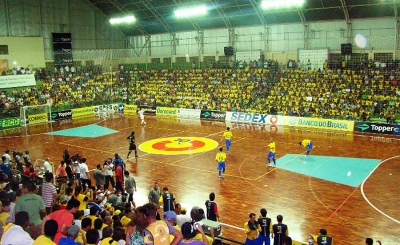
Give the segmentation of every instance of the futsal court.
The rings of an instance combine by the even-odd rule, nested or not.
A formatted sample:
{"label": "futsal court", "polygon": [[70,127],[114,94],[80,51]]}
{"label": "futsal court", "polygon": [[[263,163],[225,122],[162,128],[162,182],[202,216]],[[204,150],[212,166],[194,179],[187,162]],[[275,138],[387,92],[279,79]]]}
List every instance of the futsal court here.
{"label": "futsal court", "polygon": [[[106,158],[118,153],[125,159],[128,169],[136,179],[138,190],[134,197],[138,206],[147,202],[147,194],[155,181],[160,181],[160,188],[167,186],[176,197],[176,201],[189,210],[193,205],[205,208],[204,204],[210,192],[215,192],[223,229],[222,236],[231,239],[244,242],[245,238],[243,224],[248,221],[248,213],[255,212],[258,218],[260,208],[266,208],[274,224],[278,214],[284,215],[283,222],[289,226],[289,234],[293,239],[306,242],[309,234],[317,234],[320,228],[325,228],[334,239],[335,244],[363,244],[366,237],[382,240],[382,244],[400,244],[400,239],[397,232],[400,228],[400,215],[398,211],[400,200],[399,190],[400,156],[399,142],[397,138],[389,138],[372,135],[359,135],[343,132],[313,130],[289,127],[199,120],[165,118],[146,116],[146,126],[141,126],[139,117],[126,115],[113,115],[105,120],[95,117],[83,118],[25,127],[1,132],[1,148],[22,151],[29,149],[31,153],[31,159],[50,157],[56,168],[61,160],[64,149],[69,148],[70,154],[79,154],[87,158],[89,169],[94,169],[97,164],[102,164]],[[225,147],[222,135],[227,126],[231,127],[233,135],[231,152],[227,158],[227,168],[224,179],[218,179],[215,156],[220,147]],[[127,136],[134,130],[140,158],[126,160],[128,149]],[[277,168],[267,167],[268,144],[271,138],[276,142]],[[304,157],[305,149],[298,144],[302,139],[312,139],[314,147],[309,156]]]}

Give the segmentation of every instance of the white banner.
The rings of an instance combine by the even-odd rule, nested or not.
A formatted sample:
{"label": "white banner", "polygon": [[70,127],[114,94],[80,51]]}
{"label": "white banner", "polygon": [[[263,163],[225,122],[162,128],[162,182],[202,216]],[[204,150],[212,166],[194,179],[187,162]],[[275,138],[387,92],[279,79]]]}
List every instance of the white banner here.
{"label": "white banner", "polygon": [[182,108],[178,109],[178,118],[196,118],[196,119],[200,118],[201,110],[195,109],[180,109]]}
{"label": "white banner", "polygon": [[33,74],[28,74],[30,75],[16,75],[4,76],[0,76],[0,88],[8,88],[19,87],[32,86],[36,86],[36,83],[35,78]]}
{"label": "white banner", "polygon": [[249,123],[255,123],[273,125],[283,125],[284,121],[282,116],[253,113],[237,112],[226,112],[226,121],[244,122]]}

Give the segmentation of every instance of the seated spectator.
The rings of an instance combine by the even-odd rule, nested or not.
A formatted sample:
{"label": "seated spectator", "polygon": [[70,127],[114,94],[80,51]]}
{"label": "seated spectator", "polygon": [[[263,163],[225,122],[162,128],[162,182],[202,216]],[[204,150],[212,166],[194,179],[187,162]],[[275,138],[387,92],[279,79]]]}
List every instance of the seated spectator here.
{"label": "seated spectator", "polygon": [[87,231],[86,236],[86,243],[87,241],[86,245],[97,245],[99,243],[100,239],[99,232],[95,229],[91,229]]}
{"label": "seated spectator", "polygon": [[35,225],[31,223],[30,222],[28,213],[24,211],[19,211],[15,216],[15,223],[9,223],[5,226],[3,226],[4,232],[3,230],[3,235],[1,239],[1,244],[24,245],[30,245],[34,243],[34,241],[29,234],[25,230],[28,226],[32,233],[36,235],[36,232]]}
{"label": "seated spectator", "polygon": [[74,240],[77,238],[80,231],[80,229],[78,226],[74,225],[73,225],[69,227],[67,232],[67,236],[60,239],[58,245],[79,245],[79,243]]}
{"label": "seated spectator", "polygon": [[[201,225],[196,226],[194,227],[191,223],[187,222],[182,225],[181,229],[183,237],[183,238],[182,242],[178,243],[181,245],[187,244],[196,245],[207,245],[209,244],[207,239],[205,235]],[[198,231],[201,235],[202,239],[201,241],[192,239],[197,235]]]}
{"label": "seated spectator", "polygon": [[83,218],[81,224],[81,229],[79,233],[77,239],[76,237],[75,241],[82,245],[85,244],[86,244],[86,232],[90,230],[91,228],[92,222],[90,218]]}
{"label": "seated spectator", "polygon": [[187,210],[186,207],[181,207],[181,214],[177,215],[176,220],[177,226],[181,227],[184,224],[182,223],[189,222],[189,224],[192,220],[190,216],[190,215],[187,214]]}
{"label": "seated spectator", "polygon": [[56,245],[59,243],[54,243],[53,241],[57,233],[58,229],[58,225],[56,221],[49,219],[51,220],[47,220],[46,224],[44,226],[44,234],[39,236],[35,241],[33,244],[34,245]]}

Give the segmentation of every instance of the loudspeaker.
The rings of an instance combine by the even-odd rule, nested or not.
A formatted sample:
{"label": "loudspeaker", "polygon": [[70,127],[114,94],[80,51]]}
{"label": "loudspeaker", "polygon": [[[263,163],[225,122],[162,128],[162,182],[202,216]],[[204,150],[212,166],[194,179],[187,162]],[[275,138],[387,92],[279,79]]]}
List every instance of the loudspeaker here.
{"label": "loudspeaker", "polygon": [[233,48],[234,47],[224,47],[224,52],[225,56],[230,56],[234,55]]}
{"label": "loudspeaker", "polygon": [[346,44],[341,44],[341,54],[344,55],[348,55],[352,54],[352,44],[350,43],[344,43]]}

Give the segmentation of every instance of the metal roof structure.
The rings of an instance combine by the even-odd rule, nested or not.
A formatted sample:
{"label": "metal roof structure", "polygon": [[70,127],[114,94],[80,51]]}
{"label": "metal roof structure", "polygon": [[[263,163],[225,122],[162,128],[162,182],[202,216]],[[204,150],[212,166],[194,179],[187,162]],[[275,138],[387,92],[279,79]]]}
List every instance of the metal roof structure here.
{"label": "metal roof structure", "polygon": [[[177,32],[221,28],[292,23],[303,23],[318,21],[341,20],[346,20],[367,18],[390,17],[398,18],[398,13],[400,4],[400,0],[305,0],[304,5],[300,8],[291,8],[276,10],[265,10],[260,7],[261,0],[89,0],[109,17],[117,17],[132,14],[136,17],[137,21],[133,24],[119,26],[126,36],[130,36]],[[208,14],[200,17],[194,17],[190,19],[177,19],[174,15],[174,10],[183,7],[197,6],[204,3],[208,9]]]}

